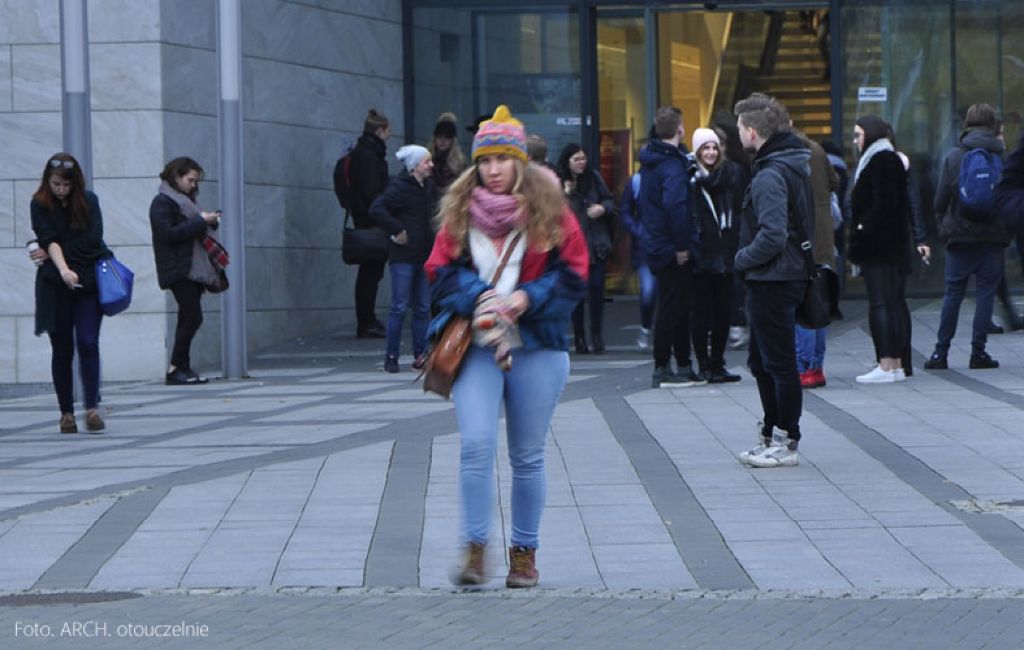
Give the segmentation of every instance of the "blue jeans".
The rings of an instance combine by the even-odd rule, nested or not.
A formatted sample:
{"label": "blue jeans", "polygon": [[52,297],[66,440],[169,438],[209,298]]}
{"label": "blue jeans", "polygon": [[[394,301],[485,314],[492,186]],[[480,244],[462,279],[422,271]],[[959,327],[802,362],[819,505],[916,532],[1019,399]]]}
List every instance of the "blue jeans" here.
{"label": "blue jeans", "polygon": [[806,288],[805,281],[747,281],[747,312],[750,330],[750,339],[748,349],[748,365],[756,381],[764,415],[764,430],[771,431],[770,427],[775,426],[786,431],[791,440],[800,440],[799,422],[802,410],[802,390],[796,366],[795,339],[794,335],[796,310]]}
{"label": "blue jeans", "polygon": [[416,358],[426,351],[426,334],[429,322],[430,293],[422,265],[406,263],[390,263],[391,277],[391,306],[386,329],[386,354],[390,357],[397,357],[400,353],[402,329],[406,313],[411,306],[413,314],[412,321],[413,353]]}
{"label": "blue jeans", "polygon": [[935,351],[941,355],[947,354],[956,331],[960,308],[970,276],[976,275],[976,304],[973,322],[972,353],[984,352],[987,341],[987,329],[991,322],[995,292],[1004,271],[1004,248],[997,244],[953,246],[947,249],[945,272],[946,289],[943,301]]}
{"label": "blue jeans", "polygon": [[797,365],[798,372],[803,373],[809,370],[822,368],[826,347],[826,341],[827,327],[815,330],[806,329],[797,325],[795,329],[795,338]]}
{"label": "blue jeans", "polygon": [[58,291],[54,331],[49,332],[52,350],[51,373],[61,413],[74,413],[73,378],[72,365],[76,346],[78,351],[80,372],[84,393],[83,400],[86,409],[94,409],[98,406],[100,371],[99,342],[100,327],[103,315],[99,303],[97,293],[84,293],[67,289],[62,285]]}
{"label": "blue jeans", "polygon": [[500,411],[504,402],[510,465],[512,469],[511,515],[511,544],[537,548],[541,515],[546,501],[546,478],[544,464],[545,443],[552,416],[568,377],[569,361],[567,352],[548,349],[526,351],[514,349],[512,369],[506,373],[498,368],[491,349],[472,346],[453,388],[453,397],[461,438],[460,479],[460,501],[462,513],[462,541],[485,544],[488,540],[492,509],[495,499],[493,478]]}
{"label": "blue jeans", "polygon": [[654,312],[656,303],[657,281],[655,276],[648,265],[642,263],[636,269],[639,286],[640,298],[641,326],[645,329],[650,330],[653,325]]}

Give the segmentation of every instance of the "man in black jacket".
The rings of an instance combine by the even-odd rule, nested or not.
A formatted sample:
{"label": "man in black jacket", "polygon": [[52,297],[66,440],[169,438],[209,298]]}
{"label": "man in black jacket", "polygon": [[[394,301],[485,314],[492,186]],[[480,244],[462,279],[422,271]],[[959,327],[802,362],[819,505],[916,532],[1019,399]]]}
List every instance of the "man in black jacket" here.
{"label": "man in black jacket", "polygon": [[1017,148],[1006,160],[1000,180],[995,188],[994,197],[996,212],[1009,232],[1019,238],[1024,237],[1024,136],[1022,136]]}
{"label": "man in black jacket", "polygon": [[962,208],[959,196],[960,164],[969,150],[982,149],[1001,157],[1005,146],[997,137],[997,118],[994,110],[989,104],[973,104],[967,111],[963,133],[958,146],[947,155],[942,168],[934,204],[935,213],[939,216],[939,233],[946,241],[945,291],[934,352],[924,366],[928,370],[948,369],[947,354],[956,331],[960,307],[971,275],[976,276],[976,299],[969,369],[997,368],[1000,364],[986,352],[987,336],[992,316],[995,293],[1004,272],[1004,248],[1010,243],[1010,237],[994,210],[986,214],[971,213]]}
{"label": "man in black jacket", "polygon": [[735,270],[743,274],[746,283],[750,332],[748,363],[757,384],[764,414],[757,446],[739,455],[739,461],[754,467],[796,466],[799,462],[798,446],[801,436],[799,425],[802,408],[802,394],[796,363],[794,334],[796,310],[807,287],[808,273],[796,224],[802,222],[808,243],[814,241],[815,225],[809,162],[811,153],[789,129],[787,111],[773,98],[757,92],[735,106],[741,140],[748,151],[756,152],[753,162],[753,178],[744,200],[740,236],[740,248],[735,257]]}
{"label": "man in black jacket", "polygon": [[[376,225],[369,213],[369,209],[374,200],[384,191],[389,179],[386,157],[386,141],[391,134],[388,118],[371,108],[364,123],[364,129],[351,153],[350,174],[352,195],[351,200],[351,213],[356,228],[370,228]],[[357,322],[357,338],[385,338],[385,328],[376,317],[375,304],[379,283],[383,275],[386,259],[376,262],[360,264],[355,285],[355,307]]]}

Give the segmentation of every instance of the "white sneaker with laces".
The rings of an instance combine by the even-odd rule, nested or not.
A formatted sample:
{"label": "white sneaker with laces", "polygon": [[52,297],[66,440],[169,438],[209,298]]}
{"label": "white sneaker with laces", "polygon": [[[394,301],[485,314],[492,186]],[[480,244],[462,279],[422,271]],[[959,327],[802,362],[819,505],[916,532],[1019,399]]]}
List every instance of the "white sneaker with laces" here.
{"label": "white sneaker with laces", "polygon": [[769,450],[782,446],[787,438],[786,435],[777,429],[773,431],[772,440],[767,444],[761,434],[762,428],[761,423],[758,423],[757,435],[758,443],[754,448],[741,452],[738,456],[738,460],[742,463],[748,465],[752,465],[751,460],[755,457],[760,456]]}
{"label": "white sneaker with laces", "polygon": [[864,384],[875,384],[894,383],[897,381],[896,376],[896,371],[888,371],[884,370],[879,366],[875,366],[872,370],[867,373],[856,377],[856,382]]}
{"label": "white sneaker with laces", "polygon": [[903,369],[904,368],[898,368],[894,371],[895,373],[895,382],[903,382],[907,380],[907,377]]}
{"label": "white sneaker with laces", "polygon": [[795,447],[790,448],[791,443],[787,440],[787,444],[780,446],[774,446],[769,448],[761,454],[751,457],[748,464],[756,468],[768,468],[794,466],[799,465],[799,453]]}

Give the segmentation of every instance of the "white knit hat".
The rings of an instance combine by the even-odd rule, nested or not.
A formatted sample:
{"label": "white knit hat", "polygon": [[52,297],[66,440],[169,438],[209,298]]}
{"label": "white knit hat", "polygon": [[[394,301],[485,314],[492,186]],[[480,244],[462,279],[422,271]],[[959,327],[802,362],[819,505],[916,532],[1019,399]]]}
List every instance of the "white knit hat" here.
{"label": "white knit hat", "polygon": [[424,147],[417,145],[406,145],[397,150],[396,157],[404,163],[406,170],[410,173],[421,163],[423,159],[430,156],[430,152]]}
{"label": "white knit hat", "polygon": [[709,142],[712,142],[718,146],[719,150],[721,150],[721,143],[717,135],[714,130],[707,128],[697,128],[692,135],[692,150],[694,154],[698,153],[703,146]]}

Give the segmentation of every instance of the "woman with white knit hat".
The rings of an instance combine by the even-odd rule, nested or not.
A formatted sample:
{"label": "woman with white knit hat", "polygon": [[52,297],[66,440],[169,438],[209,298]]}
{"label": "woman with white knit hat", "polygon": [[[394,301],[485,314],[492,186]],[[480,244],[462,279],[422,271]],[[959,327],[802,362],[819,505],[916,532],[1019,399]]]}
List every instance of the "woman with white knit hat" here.
{"label": "woman with white knit hat", "polygon": [[743,175],[739,165],[726,159],[720,139],[714,130],[700,127],[693,132],[692,143],[698,169],[696,176],[696,191],[693,196],[694,219],[700,231],[701,244],[694,276],[694,294],[691,322],[691,332],[694,354],[698,362],[700,374],[709,383],[726,383],[739,381],[740,377],[725,368],[724,353],[729,330],[734,285],[732,264],[738,245],[738,218],[743,189]]}
{"label": "woman with white knit hat", "polygon": [[386,351],[384,370],[390,373],[399,373],[398,357],[400,353],[402,328],[407,310],[412,310],[413,369],[423,368],[427,343],[426,333],[429,322],[430,295],[423,267],[433,245],[434,237],[432,218],[437,202],[438,192],[432,179],[433,165],[429,150],[419,145],[408,145],[400,148],[395,156],[405,165],[403,170],[389,181],[387,188],[372,204],[369,211],[370,217],[389,234],[390,240],[388,257],[391,276],[391,306],[386,328]]}

